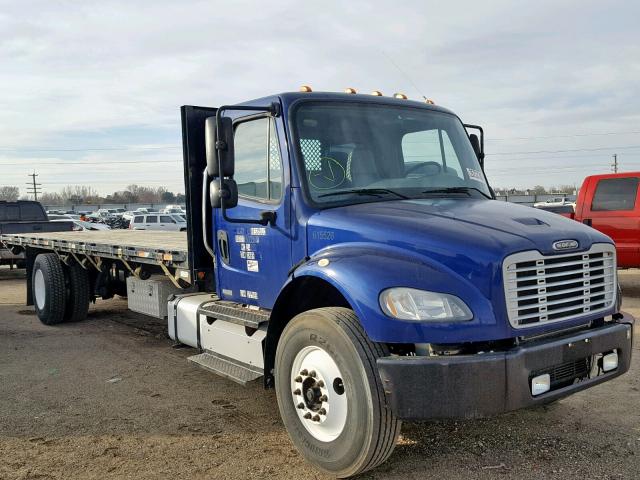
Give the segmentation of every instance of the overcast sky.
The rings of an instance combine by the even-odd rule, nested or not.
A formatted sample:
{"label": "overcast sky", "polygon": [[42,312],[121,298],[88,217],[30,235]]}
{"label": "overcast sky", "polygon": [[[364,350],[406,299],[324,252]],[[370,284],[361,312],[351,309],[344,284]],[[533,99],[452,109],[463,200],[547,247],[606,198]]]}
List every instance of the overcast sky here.
{"label": "overcast sky", "polygon": [[580,184],[586,174],[610,171],[611,155],[617,153],[622,170],[640,170],[640,1],[517,2],[367,1],[252,2],[192,1],[17,1],[0,0],[0,185],[19,185],[23,190],[34,167],[46,191],[56,191],[68,184],[89,183],[105,194],[133,183],[167,186],[172,191],[183,191],[179,106],[185,104],[213,106],[293,90],[306,83],[318,90],[340,91],[348,85],[366,93],[378,88],[386,94],[401,91],[418,100],[424,95],[457,112],[465,122],[483,124],[487,138],[487,173],[493,186]]}

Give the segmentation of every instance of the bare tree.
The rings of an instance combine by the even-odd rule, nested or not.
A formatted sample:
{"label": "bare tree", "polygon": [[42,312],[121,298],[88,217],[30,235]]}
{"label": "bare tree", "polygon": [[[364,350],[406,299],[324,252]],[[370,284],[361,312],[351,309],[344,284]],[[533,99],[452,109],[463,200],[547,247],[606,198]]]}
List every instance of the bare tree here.
{"label": "bare tree", "polygon": [[9,201],[17,201],[19,197],[19,188],[15,186],[4,186],[0,188],[0,200]]}

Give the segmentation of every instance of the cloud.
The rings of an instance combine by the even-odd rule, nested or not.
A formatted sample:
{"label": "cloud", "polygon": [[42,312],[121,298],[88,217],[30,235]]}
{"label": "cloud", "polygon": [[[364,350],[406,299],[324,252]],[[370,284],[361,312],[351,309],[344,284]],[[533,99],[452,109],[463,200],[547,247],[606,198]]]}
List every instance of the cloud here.
{"label": "cloud", "polygon": [[[640,16],[640,5],[630,2],[423,2],[229,2],[156,0],[152,1],[31,2],[27,5],[5,2],[0,12],[0,132],[0,163],[15,163],[5,167],[1,183],[22,182],[35,165],[42,181],[53,189],[61,182],[91,178],[102,193],[136,182],[155,181],[181,188],[181,168],[170,163],[180,156],[179,106],[185,104],[214,105],[237,102],[309,84],[321,90],[339,90],[352,85],[362,91],[405,92],[414,98],[426,95],[453,109],[466,121],[486,125],[488,153],[585,148],[639,144],[631,135],[495,141],[491,138],[536,137],[637,130],[640,108],[640,34],[634,23]],[[607,170],[611,152],[551,160],[542,155],[487,156],[489,177],[497,185],[529,186],[533,183],[552,184],[578,182],[590,172]],[[640,150],[625,150],[619,157],[623,168],[640,168]],[[92,148],[126,147],[122,150],[61,152],[54,149]],[[60,166],[52,163],[102,161],[103,165]],[[151,144],[168,147],[149,151],[138,147]],[[121,161],[139,162],[123,169]]]}

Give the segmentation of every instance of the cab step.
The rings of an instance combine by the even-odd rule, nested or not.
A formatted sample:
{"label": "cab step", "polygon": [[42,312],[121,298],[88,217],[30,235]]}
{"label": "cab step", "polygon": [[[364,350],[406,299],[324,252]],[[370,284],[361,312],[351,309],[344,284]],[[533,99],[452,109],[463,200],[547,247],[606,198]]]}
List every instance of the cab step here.
{"label": "cab step", "polygon": [[270,313],[264,310],[253,309],[244,305],[233,302],[221,300],[213,300],[201,304],[198,309],[198,313],[217,320],[223,320],[232,323],[255,329],[259,328],[261,324],[268,322]]}
{"label": "cab step", "polygon": [[256,380],[263,376],[263,371],[260,369],[212,352],[205,352],[200,354],[188,357],[188,360],[193,362],[205,369],[227,378],[244,386],[251,382]]}

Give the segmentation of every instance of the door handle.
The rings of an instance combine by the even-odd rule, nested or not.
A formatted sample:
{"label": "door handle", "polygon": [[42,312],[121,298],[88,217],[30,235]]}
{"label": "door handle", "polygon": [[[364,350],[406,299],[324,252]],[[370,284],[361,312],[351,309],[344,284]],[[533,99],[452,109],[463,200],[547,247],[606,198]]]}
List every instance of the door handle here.
{"label": "door handle", "polygon": [[229,247],[228,236],[226,231],[218,231],[217,235],[218,245],[220,256],[223,262],[228,265],[230,264],[230,258]]}
{"label": "door handle", "polygon": [[589,226],[592,226],[592,219],[588,218],[584,218],[582,223]]}

